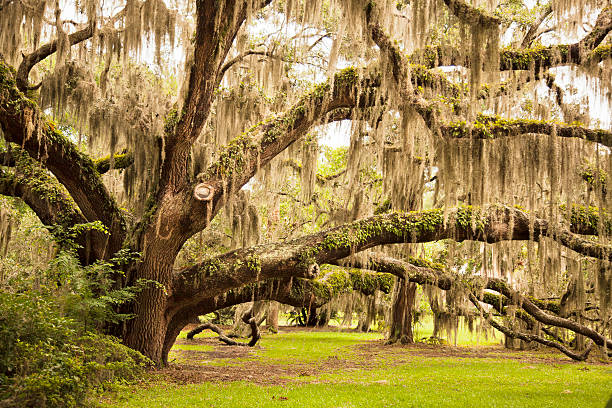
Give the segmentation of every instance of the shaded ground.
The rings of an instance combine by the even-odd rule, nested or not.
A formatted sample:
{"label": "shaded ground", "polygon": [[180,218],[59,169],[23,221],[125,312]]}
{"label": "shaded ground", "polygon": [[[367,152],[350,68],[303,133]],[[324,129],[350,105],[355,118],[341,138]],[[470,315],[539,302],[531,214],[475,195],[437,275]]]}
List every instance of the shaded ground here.
{"label": "shaded ground", "polygon": [[[423,357],[440,358],[449,357],[467,359],[502,359],[513,360],[523,364],[525,369],[536,368],[530,364],[547,364],[553,368],[568,364],[575,364],[569,358],[548,349],[531,351],[509,350],[499,346],[459,347],[421,343],[406,345],[395,344],[387,345],[383,340],[365,341],[359,344],[339,348],[337,353],[315,361],[301,361],[298,357],[293,361],[276,362],[275,359],[265,359],[258,355],[266,346],[257,346],[253,348],[223,345],[214,337],[197,337],[192,340],[178,339],[171,355],[173,361],[169,367],[158,371],[165,381],[178,384],[237,381],[243,380],[257,385],[277,385],[295,382],[316,384],[322,382],[316,378],[304,378],[328,373],[356,371],[410,364],[416,358]],[[300,331],[321,331],[309,329],[283,328],[280,333]],[[588,367],[584,366],[583,370],[588,371]]]}

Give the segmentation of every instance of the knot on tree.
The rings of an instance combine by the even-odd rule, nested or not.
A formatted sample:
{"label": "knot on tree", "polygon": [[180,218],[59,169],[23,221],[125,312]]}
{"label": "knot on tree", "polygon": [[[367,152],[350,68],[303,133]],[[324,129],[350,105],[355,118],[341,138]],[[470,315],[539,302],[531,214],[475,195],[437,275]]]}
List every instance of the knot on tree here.
{"label": "knot on tree", "polygon": [[211,200],[214,194],[214,189],[210,184],[206,183],[200,183],[195,186],[194,191],[194,196],[197,200],[202,201],[207,201]]}

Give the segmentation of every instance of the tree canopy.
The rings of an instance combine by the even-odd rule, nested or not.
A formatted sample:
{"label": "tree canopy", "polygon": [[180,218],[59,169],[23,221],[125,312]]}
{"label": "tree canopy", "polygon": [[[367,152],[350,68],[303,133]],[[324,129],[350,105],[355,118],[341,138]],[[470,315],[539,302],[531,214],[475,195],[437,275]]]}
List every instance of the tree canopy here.
{"label": "tree canopy", "polygon": [[[581,360],[591,347],[571,346],[551,330],[552,326],[572,331],[609,353],[612,286],[608,177],[612,166],[610,105],[612,6],[601,0],[553,0],[549,2],[436,0],[391,1],[301,0],[93,1],[0,0],[0,194],[21,198],[46,225],[60,247],[74,250],[83,266],[103,261],[116,262],[115,288],[148,283],[121,312],[136,316],[106,329],[157,363],[164,363],[179,331],[197,316],[244,301],[271,299],[305,305],[332,297],[337,276],[320,270],[324,264],[357,267],[344,280],[379,286],[389,282],[375,272],[389,273],[407,282],[456,293],[440,302],[439,291],[429,299],[462,314],[467,305],[507,335],[552,346]],[[492,314],[517,316],[523,326],[506,326]]]}

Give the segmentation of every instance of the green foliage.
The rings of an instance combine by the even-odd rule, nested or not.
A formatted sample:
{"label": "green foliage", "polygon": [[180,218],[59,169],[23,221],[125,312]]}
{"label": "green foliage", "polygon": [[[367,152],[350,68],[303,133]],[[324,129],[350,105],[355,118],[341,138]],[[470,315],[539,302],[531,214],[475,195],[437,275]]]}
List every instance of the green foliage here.
{"label": "green foliage", "polygon": [[68,407],[89,406],[88,400],[96,390],[106,388],[114,382],[136,380],[148,362],[142,355],[122,345],[114,338],[89,332],[83,333],[82,323],[59,312],[58,305],[54,299],[34,292],[17,294],[2,292],[0,296],[0,342],[3,346],[0,350],[0,406],[39,407]]}

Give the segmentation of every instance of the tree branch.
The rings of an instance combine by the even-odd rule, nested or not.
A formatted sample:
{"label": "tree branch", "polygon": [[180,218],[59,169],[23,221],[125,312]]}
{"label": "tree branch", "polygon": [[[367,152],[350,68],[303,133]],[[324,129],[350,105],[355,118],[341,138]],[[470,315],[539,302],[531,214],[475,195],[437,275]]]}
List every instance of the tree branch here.
{"label": "tree branch", "polygon": [[[190,148],[200,134],[205,121],[209,115],[214,95],[221,79],[217,74],[231,47],[237,33],[247,16],[247,12],[252,8],[257,9],[265,7],[272,0],[259,0],[254,4],[249,0],[226,0],[220,7],[215,0],[204,0],[196,2],[196,30],[194,40],[193,62],[189,70],[186,95],[180,116],[175,110],[176,126],[166,129],[165,148],[165,159],[162,167],[159,190],[161,195],[168,190],[177,192],[188,182],[187,177]],[[165,203],[161,200],[160,210],[164,208]]]}
{"label": "tree branch", "polygon": [[530,27],[525,35],[521,44],[521,48],[526,48],[530,46],[530,45],[535,39],[538,32],[539,28],[547,17],[552,14],[552,6],[550,2],[542,11],[542,12]]}
{"label": "tree branch", "polygon": [[[375,246],[396,243],[416,243],[452,239],[456,241],[471,240],[490,243],[508,240],[537,240],[548,233],[548,222],[537,218],[533,219],[526,213],[516,208],[492,206],[482,209],[474,207],[460,207],[449,211],[446,223],[443,210],[430,210],[406,213],[393,213],[375,216],[306,236],[292,241],[264,245],[230,252],[177,272],[173,280],[171,302],[181,307],[198,302],[204,295],[220,294],[245,284],[272,278],[293,277],[312,277],[317,275],[319,264],[330,263],[353,254]],[[554,230],[558,233],[555,238],[563,245],[584,255],[612,261],[612,248],[583,238],[559,226]],[[580,227],[570,225],[573,230]]]}
{"label": "tree branch", "polygon": [[[526,297],[514,290],[504,280],[493,278],[484,278],[474,275],[472,284],[465,285],[470,295],[475,296],[474,290],[489,289],[500,293],[502,297],[496,296],[486,292],[482,293],[480,301],[490,304],[501,313],[505,313],[504,306],[509,305],[511,300],[516,305],[524,310],[532,318],[544,324],[565,328],[588,337],[601,347],[607,341],[608,348],[612,347],[612,340],[608,340],[603,336],[590,328],[568,319],[548,314],[535,304],[558,311],[560,304]],[[355,266],[377,271],[390,273],[415,283],[432,285],[448,291],[460,278],[444,271],[441,267],[426,261],[414,260],[408,262],[378,255],[370,256],[366,264],[358,258],[351,261]],[[528,341],[538,341],[535,337]]]}
{"label": "tree branch", "polygon": [[[610,56],[608,48],[604,47],[595,52],[597,48],[612,29],[612,6],[608,6],[600,12],[593,30],[582,39],[576,43],[543,47],[533,47],[525,49],[500,49],[500,70],[529,70],[533,68],[536,76],[546,69],[556,66],[571,64],[581,64],[586,62],[597,61]],[[457,49],[445,46],[431,46],[413,53],[410,57],[410,61],[423,65],[428,68],[433,68],[444,65],[470,67],[470,60]]]}
{"label": "tree branch", "polygon": [[[233,140],[222,149],[215,162],[184,191],[184,200],[189,200],[190,204],[186,209],[185,214],[186,222],[181,224],[187,229],[177,232],[183,234],[185,240],[208,225],[208,221],[219,211],[225,199],[233,194],[248,182],[259,170],[290,145],[305,135],[311,127],[319,123],[326,123],[332,120],[343,120],[350,116],[351,108],[364,108],[382,104],[375,91],[381,85],[379,76],[362,78],[353,67],[337,72],[332,85],[328,82],[319,85],[303,97],[291,108],[286,112],[262,123]],[[212,187],[213,195],[209,201],[198,201],[193,194],[194,188],[201,181]]]}
{"label": "tree branch", "polygon": [[461,0],[444,0],[444,2],[452,13],[464,24],[475,26],[476,25],[487,27],[500,24],[501,20],[497,17],[489,14],[482,10],[476,8]]}
{"label": "tree branch", "polygon": [[533,334],[527,334],[514,331],[496,322],[490,314],[484,311],[477,298],[471,293],[468,294],[470,300],[481,314],[485,317],[488,323],[493,327],[503,333],[507,336],[520,339],[529,342],[536,342],[557,349],[571,358],[577,361],[582,361],[586,360],[592,348],[593,343],[592,342],[582,354],[575,353],[562,344],[555,341],[548,340]]}
{"label": "tree branch", "polygon": [[124,152],[94,160],[94,164],[96,169],[99,174],[104,174],[112,169],[124,169],[130,167],[134,162],[134,157],[132,153],[124,151]]}
{"label": "tree branch", "polygon": [[226,62],[219,70],[217,75],[220,80],[224,75],[227,70],[237,63],[245,59],[246,57],[254,55],[266,56],[270,58],[278,59],[284,61],[292,61],[279,55],[274,54],[273,52],[267,51],[248,50],[233,58]]}
{"label": "tree branch", "polygon": [[591,129],[576,125],[558,124],[548,121],[541,121],[518,119],[503,119],[499,117],[481,115],[475,123],[469,126],[462,122],[443,126],[440,127],[441,134],[445,137],[450,138],[461,138],[492,139],[519,135],[524,134],[543,134],[550,135],[555,134],[559,137],[570,138],[578,138],[598,143],[608,147],[612,147],[612,132],[601,129]]}
{"label": "tree branch", "polygon": [[[28,55],[23,55],[23,59],[17,70],[16,81],[17,87],[24,92],[30,88],[28,77],[31,70],[36,64],[56,52],[58,44],[58,40],[56,39],[40,47]],[[84,41],[92,37],[94,32],[94,23],[89,23],[86,28],[80,30],[73,33],[68,36],[68,40],[71,46]]]}
{"label": "tree branch", "polygon": [[0,124],[6,140],[21,146],[35,159],[46,166],[66,188],[88,222],[99,220],[109,229],[111,238],[105,256],[109,256],[121,247],[126,229],[125,221],[115,201],[109,194],[91,160],[78,149],[52,122],[46,121],[38,106],[17,89],[12,70],[4,61],[0,60]]}
{"label": "tree branch", "polygon": [[[48,226],[52,234],[59,240],[60,244],[65,245],[66,233],[77,224],[83,224],[87,222],[60,184],[53,177],[25,152],[18,148],[14,147],[10,150],[3,153],[10,156],[14,164],[14,168],[12,172],[0,170],[0,194],[21,198],[35,213],[44,225]],[[73,238],[75,244],[80,246],[78,253],[81,262],[84,266],[103,257],[106,244],[107,236],[101,232],[96,230],[82,232]]]}

